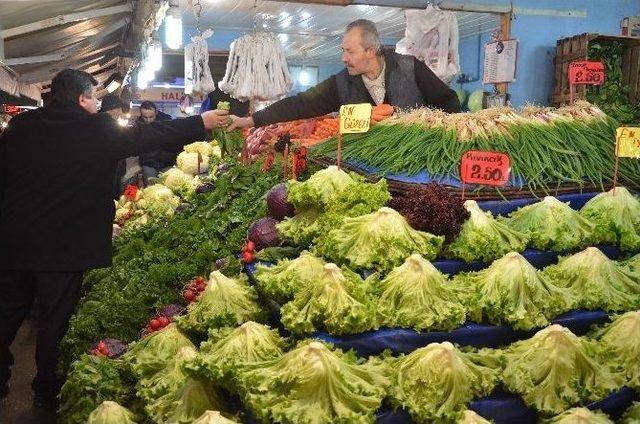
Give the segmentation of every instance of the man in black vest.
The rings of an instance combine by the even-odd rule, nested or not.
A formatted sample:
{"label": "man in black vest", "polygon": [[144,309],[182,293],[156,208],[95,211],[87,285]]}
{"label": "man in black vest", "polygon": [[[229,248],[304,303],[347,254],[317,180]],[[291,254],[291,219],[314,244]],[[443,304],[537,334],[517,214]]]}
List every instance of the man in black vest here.
{"label": "man in black vest", "polygon": [[413,57],[387,51],[383,51],[375,24],[367,20],[357,20],[347,25],[342,42],[342,60],[347,67],[343,71],[330,77],[316,86],[295,96],[283,99],[258,112],[247,118],[232,116],[233,122],[228,129],[265,126],[274,123],[314,117],[337,111],[344,104],[367,103],[376,104],[387,103],[400,108],[431,107],[437,108],[449,113],[460,112],[460,105],[456,93],[437,77],[424,63]]}
{"label": "man in black vest", "polygon": [[51,88],[51,105],[15,116],[0,137],[0,397],[7,396],[12,358],[9,348],[19,328],[36,300],[38,329],[36,351],[37,373],[33,382],[35,406],[48,406],[54,401],[60,387],[56,374],[60,340],[64,335],[79,298],[83,274],[86,270],[110,266],[112,251],[112,225],[115,209],[113,199],[113,181],[118,160],[161,148],[173,148],[205,138],[205,130],[226,125],[228,117],[225,111],[212,111],[188,118],[123,128],[106,113],[97,114],[96,80],[89,73],[66,68],[53,78]]}

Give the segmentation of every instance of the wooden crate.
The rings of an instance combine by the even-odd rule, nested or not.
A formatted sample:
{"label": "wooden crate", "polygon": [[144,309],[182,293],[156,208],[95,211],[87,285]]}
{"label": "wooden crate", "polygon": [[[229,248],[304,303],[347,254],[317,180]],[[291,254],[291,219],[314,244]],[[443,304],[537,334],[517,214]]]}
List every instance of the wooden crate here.
{"label": "wooden crate", "polygon": [[[554,59],[555,69],[555,86],[552,98],[552,102],[555,107],[570,103],[570,89],[568,79],[568,67],[570,62],[582,60],[589,60],[588,53],[589,43],[596,42],[618,41],[627,46],[623,58],[623,82],[630,87],[630,101],[635,104],[640,103],[640,38],[604,35],[593,33],[586,33],[557,40],[556,55]],[[584,99],[586,95],[587,85],[577,85],[574,92],[574,99]]]}

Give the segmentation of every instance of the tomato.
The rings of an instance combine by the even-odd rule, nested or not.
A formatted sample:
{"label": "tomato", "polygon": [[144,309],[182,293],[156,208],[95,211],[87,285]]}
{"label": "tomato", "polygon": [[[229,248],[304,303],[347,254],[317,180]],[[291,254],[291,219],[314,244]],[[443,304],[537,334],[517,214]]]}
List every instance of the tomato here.
{"label": "tomato", "polygon": [[254,252],[255,250],[255,243],[252,241],[250,240],[249,239],[245,245],[245,247],[244,251],[247,252]]}
{"label": "tomato", "polygon": [[192,302],[195,298],[196,297],[194,291],[189,289],[185,291],[183,296],[187,302]]}
{"label": "tomato", "polygon": [[251,263],[254,261],[254,257],[253,253],[246,251],[242,253],[242,261],[245,263]]}
{"label": "tomato", "polygon": [[165,316],[161,316],[157,319],[159,323],[159,325],[162,329],[163,328],[167,326],[170,322],[170,320]]}
{"label": "tomato", "polygon": [[197,292],[201,292],[205,290],[207,285],[206,284],[204,281],[199,281],[196,286],[196,290]]}
{"label": "tomato", "polygon": [[160,324],[159,320],[154,318],[149,323],[150,328],[154,331],[158,330],[160,328]]}

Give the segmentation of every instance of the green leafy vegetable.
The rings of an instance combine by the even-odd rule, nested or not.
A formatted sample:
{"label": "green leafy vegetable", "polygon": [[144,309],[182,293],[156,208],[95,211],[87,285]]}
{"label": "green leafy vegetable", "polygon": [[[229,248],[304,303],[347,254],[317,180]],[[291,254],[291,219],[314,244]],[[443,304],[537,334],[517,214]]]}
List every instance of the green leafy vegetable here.
{"label": "green leafy vegetable", "polygon": [[515,252],[510,252],[502,258],[493,262],[490,267],[480,271],[464,274],[460,274],[454,278],[454,282],[462,290],[468,290],[468,304],[470,318],[480,322],[486,321],[496,324],[508,324],[517,329],[526,330],[543,327],[549,324],[549,320],[553,318],[560,313],[570,310],[574,304],[574,300],[568,290],[558,287],[548,278],[538,271],[522,256]]}
{"label": "green leafy vegetable", "polygon": [[221,415],[220,411],[207,411],[191,424],[240,424],[239,422],[230,420]]}
{"label": "green leafy vegetable", "polygon": [[625,265],[634,273],[640,273],[640,254],[638,254],[633,257],[629,259],[625,262]]}
{"label": "green leafy vegetable", "polygon": [[462,259],[469,262],[478,260],[488,262],[501,257],[510,251],[521,252],[525,250],[528,239],[527,235],[509,228],[506,224],[498,221],[492,217],[491,212],[483,212],[474,200],[467,200],[464,205],[471,217],[463,224],[459,235],[446,249],[446,253],[453,257]]}
{"label": "green leafy vegetable", "polygon": [[208,341],[202,343],[200,353],[187,367],[191,371],[220,385],[228,387],[233,381],[239,370],[247,365],[276,358],[283,354],[284,341],[277,332],[264,325],[249,321],[236,328],[210,329]]}
{"label": "green leafy vegetable", "polygon": [[606,414],[599,412],[590,410],[581,406],[580,408],[572,408],[550,419],[545,421],[545,423],[552,424],[613,424],[613,422]]}
{"label": "green leafy vegetable", "polygon": [[89,416],[85,424],[136,424],[135,417],[133,413],[117,403],[112,401],[105,401],[93,411]]}
{"label": "green leafy vegetable", "polygon": [[308,252],[303,252],[298,258],[291,260],[281,260],[274,266],[257,265],[255,276],[258,288],[267,297],[281,304],[291,300],[296,292],[303,287],[309,284],[323,274],[325,262],[321,259]]}
{"label": "green leafy vegetable", "polygon": [[432,343],[409,354],[392,361],[392,379],[390,392],[391,400],[394,406],[405,408],[416,422],[445,421],[453,421],[463,412],[472,399],[487,395],[495,388],[499,381],[499,367],[497,358],[487,358],[492,355],[486,351],[464,353],[448,342]]}
{"label": "green leafy vegetable", "polygon": [[346,218],[341,226],[320,237],[316,248],[320,254],[338,263],[346,263],[356,269],[374,269],[389,270],[398,265],[413,253],[418,253],[430,260],[435,258],[442,245],[443,237],[439,237],[412,229],[401,215],[393,209],[386,207],[382,207],[377,212],[352,218]]}
{"label": "green leafy vegetable", "polygon": [[281,312],[281,321],[287,329],[296,334],[308,334],[319,329],[324,329],[333,334],[343,334],[358,333],[373,327],[375,314],[374,305],[368,293],[368,284],[361,279],[358,275],[346,268],[341,269],[336,265],[331,263],[324,265],[322,274],[310,281],[295,294],[293,300],[283,306]]}
{"label": "green leafy vegetable", "polygon": [[475,412],[470,410],[464,410],[462,417],[455,423],[460,424],[491,424],[491,421],[488,420],[479,415]]}
{"label": "green leafy vegetable", "polygon": [[276,225],[281,238],[285,241],[294,245],[307,247],[311,245],[318,232],[317,220],[321,213],[315,209],[310,209],[301,211],[292,217],[287,217]]}
{"label": "green leafy vegetable", "polygon": [[618,370],[625,378],[628,386],[636,389],[640,389],[640,311],[632,311],[618,316],[613,322],[597,332],[595,336],[599,343],[605,350],[604,357],[617,365]]}
{"label": "green leafy vegetable", "polygon": [[508,390],[521,394],[526,403],[544,413],[559,414],[571,406],[583,402],[599,400],[622,385],[622,379],[610,371],[610,366],[598,362],[598,354],[597,347],[594,343],[576,336],[569,330],[559,325],[552,325],[538,332],[530,339],[514,343],[505,352],[507,362],[503,375],[503,380]]}
{"label": "green leafy vegetable", "polygon": [[413,254],[399,267],[390,272],[385,279],[381,281],[379,290],[381,293],[378,299],[376,307],[379,325],[393,327],[409,327],[419,330],[450,330],[465,322],[466,310],[460,301],[459,295],[455,288],[433,265],[418,254]]}
{"label": "green leafy vegetable", "polygon": [[185,347],[195,349],[194,345],[185,335],[180,332],[175,323],[172,323],[162,329],[154,332],[133,343],[130,348],[122,358],[125,362],[129,364],[134,372],[139,377],[149,376],[163,369],[174,357],[178,353],[180,349]]}
{"label": "green leafy vegetable", "polygon": [[640,424],[640,402],[634,402],[630,408],[626,411],[620,422],[622,424]]}
{"label": "green leafy vegetable", "polygon": [[180,348],[174,357],[170,359],[168,363],[164,368],[149,376],[141,378],[136,386],[138,395],[145,402],[150,403],[169,393],[174,393],[184,384],[188,377],[183,368],[185,365],[196,358],[197,352],[195,348],[189,346]]}
{"label": "green leafy vegetable", "polygon": [[640,274],[629,271],[622,265],[610,259],[595,247],[589,247],[581,252],[561,259],[558,264],[545,268],[544,273],[558,285],[569,289],[577,299],[577,307],[588,309],[603,309],[611,311],[621,311],[633,309],[640,307]]}
{"label": "green leafy vegetable", "polygon": [[355,182],[349,174],[335,166],[330,166],[327,168],[319,171],[314,174],[306,181],[301,182],[297,181],[290,182],[287,191],[288,195],[288,199],[298,210],[319,209],[323,209],[331,199],[331,198],[347,188],[347,187]]}
{"label": "green leafy vegetable", "polygon": [[608,192],[601,193],[589,200],[580,211],[581,215],[590,220],[596,225],[594,236],[597,243],[607,243],[619,245],[622,250],[634,252],[640,250],[640,202],[625,187],[616,187]]}
{"label": "green leafy vegetable", "polygon": [[379,363],[358,363],[354,355],[337,350],[331,350],[319,341],[306,341],[280,358],[258,364],[242,374],[243,397],[246,404],[262,422],[277,422],[283,424],[317,424],[326,423],[361,424],[373,422],[375,413],[379,408],[385,395],[389,382],[383,365]]}
{"label": "green leafy vegetable", "polygon": [[121,362],[116,360],[85,354],[72,364],[59,396],[60,403],[58,412],[60,424],[84,424],[92,411],[104,401],[109,400],[124,403],[131,395],[130,390],[121,376]]}
{"label": "green leafy vegetable", "polygon": [[247,321],[253,320],[260,316],[262,311],[257,303],[257,297],[253,288],[248,285],[243,279],[232,279],[225,276],[220,271],[214,271],[210,275],[207,287],[197,300],[188,306],[186,315],[178,317],[176,321],[179,327],[185,330],[200,333],[206,333],[210,328],[239,325]]}
{"label": "green leafy vegetable", "polygon": [[575,211],[567,203],[561,202],[554,197],[547,196],[542,201],[519,209],[511,214],[510,218],[504,221],[511,229],[525,234],[530,238],[529,245],[537,249],[561,252],[587,247],[592,241],[595,225]]}
{"label": "green leafy vegetable", "polygon": [[190,424],[208,410],[214,410],[223,411],[225,404],[220,394],[208,383],[195,379],[191,378],[185,381],[178,390],[173,393],[169,393],[159,398],[154,402],[147,405],[146,410],[150,417],[159,423],[184,424]]}

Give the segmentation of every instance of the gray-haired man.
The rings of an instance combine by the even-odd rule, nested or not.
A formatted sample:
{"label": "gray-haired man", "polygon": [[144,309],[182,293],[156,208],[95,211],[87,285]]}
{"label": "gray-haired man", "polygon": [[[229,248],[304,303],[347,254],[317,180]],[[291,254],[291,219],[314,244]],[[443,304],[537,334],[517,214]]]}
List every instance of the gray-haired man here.
{"label": "gray-haired man", "polygon": [[274,123],[314,117],[338,111],[342,104],[366,103],[377,104],[386,103],[403,108],[410,108],[426,106],[438,108],[451,113],[460,112],[460,105],[456,93],[437,77],[424,63],[413,57],[383,50],[375,24],[367,20],[357,20],[347,25],[342,42],[342,60],[347,67],[343,71],[330,77],[313,88],[294,96],[279,101],[247,118],[232,116],[233,122],[229,129],[239,128],[258,127]]}

